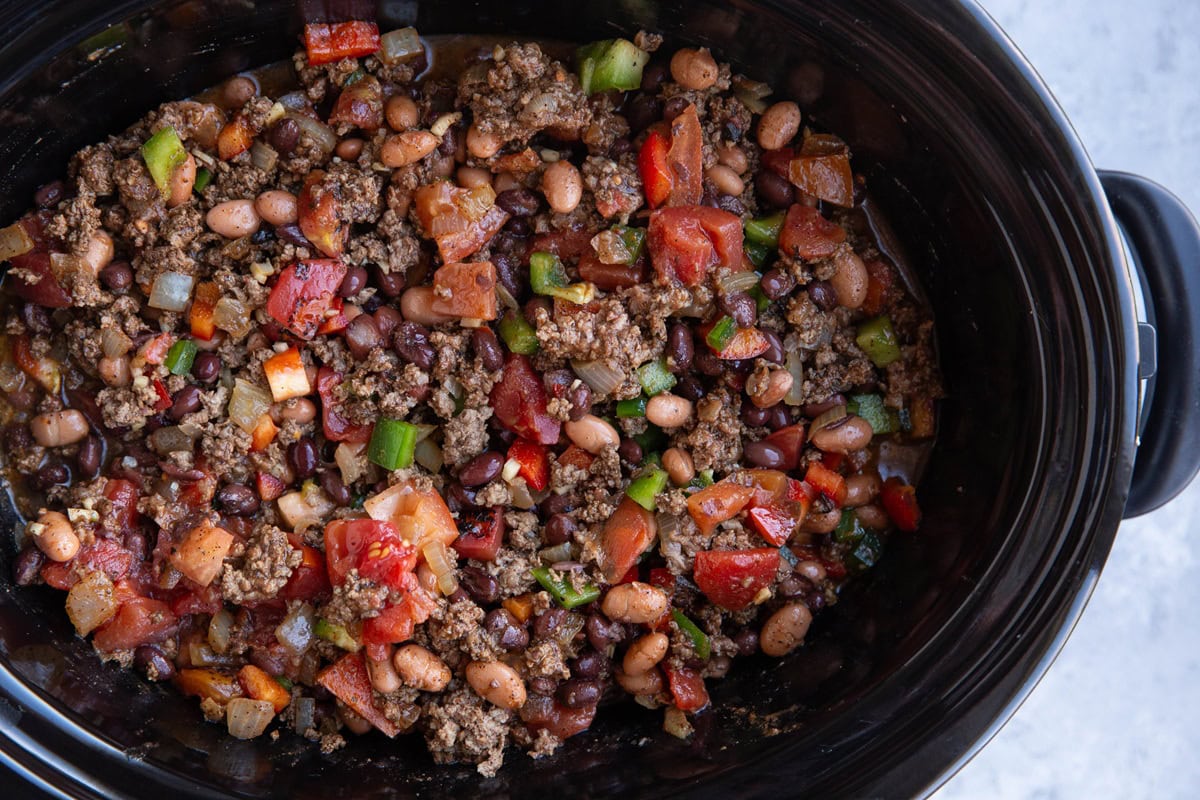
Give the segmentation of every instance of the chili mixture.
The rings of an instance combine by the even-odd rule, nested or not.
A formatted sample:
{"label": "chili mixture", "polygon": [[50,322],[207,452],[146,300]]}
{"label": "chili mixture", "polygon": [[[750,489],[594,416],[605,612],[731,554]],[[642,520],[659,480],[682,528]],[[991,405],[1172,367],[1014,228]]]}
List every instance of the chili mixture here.
{"label": "chili mixture", "polygon": [[63,179],[41,187],[28,214],[0,232],[0,259],[7,260],[0,385],[6,401],[2,448],[21,514],[15,581],[65,591],[68,618],[102,657],[197,698],[202,715],[243,739],[288,730],[335,750],[349,733],[421,734],[437,762],[469,762],[494,775],[510,742],[539,757],[590,726],[600,704],[626,696],[663,713],[665,730],[684,738],[736,656],[781,657],[802,646],[814,614],[836,601],[840,586],[877,562],[889,536],[911,536],[920,523],[915,466],[935,435],[935,404],[941,394],[930,315],[864,222],[865,189],[842,139],[814,129],[802,108],[697,49],[658,54],[659,35],[596,42],[552,59],[555,46],[524,42],[433,48],[410,28],[381,35],[373,23],[310,24],[290,65],[232,79],[196,99],[164,104],[124,132],[78,152]]}

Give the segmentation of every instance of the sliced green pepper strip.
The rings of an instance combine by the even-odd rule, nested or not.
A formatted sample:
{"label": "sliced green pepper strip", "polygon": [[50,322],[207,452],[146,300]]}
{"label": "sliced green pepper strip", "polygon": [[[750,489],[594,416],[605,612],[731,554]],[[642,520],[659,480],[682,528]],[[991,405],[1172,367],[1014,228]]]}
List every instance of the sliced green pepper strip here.
{"label": "sliced green pepper strip", "polygon": [[193,188],[193,192],[200,193],[208,186],[211,181],[212,175],[211,171],[206,168],[200,168],[197,173]]}
{"label": "sliced green pepper strip", "polygon": [[877,367],[884,367],[898,359],[901,355],[890,318],[886,314],[873,318],[859,326],[856,341],[859,346]]}
{"label": "sliced green pepper strip", "polygon": [[746,220],[744,224],[745,237],[751,242],[774,249],[778,247],[779,239],[784,220],[784,213],[780,212],[770,216]]}
{"label": "sliced green pepper strip", "polygon": [[646,237],[646,229],[620,225],[615,225],[612,229],[621,239],[629,255],[629,260],[625,262],[628,266],[634,264],[640,257],[643,250]]}
{"label": "sliced green pepper strip", "polygon": [[190,339],[181,339],[172,344],[163,362],[169,372],[175,375],[185,375],[191,371],[198,349],[197,345]]}
{"label": "sliced green pepper strip", "polygon": [[711,468],[703,470],[699,473],[698,477],[703,487],[712,486],[715,482],[713,470]]}
{"label": "sliced green pepper strip", "polygon": [[708,636],[693,622],[679,610],[673,608],[671,614],[676,624],[691,640],[697,655],[702,659],[707,660],[711,653],[711,644]]}
{"label": "sliced green pepper strip", "polygon": [[839,543],[856,543],[861,540],[867,529],[863,527],[853,510],[849,509],[843,511],[840,519],[832,534],[834,540]]}
{"label": "sliced green pepper strip", "polygon": [[526,321],[524,317],[515,311],[509,311],[501,320],[498,327],[500,335],[510,352],[525,355],[531,355],[537,352],[540,346],[537,338],[535,329]]}
{"label": "sliced green pepper strip", "polygon": [[283,676],[274,676],[274,680],[287,691],[291,692],[294,686],[292,681]]}
{"label": "sliced green pepper strip", "polygon": [[368,448],[368,460],[388,470],[395,470],[412,466],[415,447],[419,430],[416,426],[404,421],[381,417],[375,424]]}
{"label": "sliced green pepper strip", "polygon": [[727,347],[737,333],[737,327],[732,317],[728,316],[723,316],[706,335],[706,342],[715,352],[720,353]]}
{"label": "sliced green pepper strip", "polygon": [[361,649],[361,645],[349,632],[345,627],[319,617],[314,624],[314,632],[316,636],[350,652],[357,652]]}
{"label": "sliced green pepper strip", "polygon": [[850,396],[847,403],[847,411],[868,421],[876,435],[888,434],[897,432],[901,428],[900,416],[896,411],[885,406],[883,396],[879,394],[859,394]]}
{"label": "sliced green pepper strip", "polygon": [[668,390],[675,386],[677,380],[668,368],[664,357],[654,361],[647,362],[638,368],[639,380],[647,396],[652,397]]}
{"label": "sliced green pepper strip", "polygon": [[643,396],[635,398],[618,401],[616,405],[616,416],[619,418],[635,418],[644,417],[647,402],[647,398]]}
{"label": "sliced green pepper strip", "polygon": [[864,534],[854,548],[846,557],[845,564],[850,571],[860,572],[875,565],[882,553],[883,543],[879,535],[870,530],[865,530]]}
{"label": "sliced green pepper strip", "polygon": [[533,576],[544,589],[551,594],[560,606],[568,610],[593,602],[600,597],[600,589],[596,585],[588,584],[578,590],[566,578],[557,578],[548,566],[540,566],[532,569]]}
{"label": "sliced green pepper strip", "polygon": [[632,499],[645,509],[652,512],[657,509],[656,498],[665,488],[669,478],[665,471],[655,466],[651,466],[643,471],[641,475],[632,481],[626,491],[626,495]]}
{"label": "sliced green pepper strip", "polygon": [[751,262],[757,267],[762,267],[766,262],[774,250],[766,245],[748,241],[744,243],[744,249]]}
{"label": "sliced green pepper strip", "polygon": [[648,424],[646,430],[640,434],[636,434],[631,437],[641,448],[644,453],[658,451],[662,450],[664,445],[668,442],[668,438],[662,429],[652,424]]}
{"label": "sliced green pepper strip", "polygon": [[756,285],[746,292],[749,296],[755,300],[758,314],[764,312],[770,304],[770,301],[762,290],[761,285]]}
{"label": "sliced green pepper strip", "polygon": [[595,286],[587,282],[568,284],[568,277],[561,261],[555,254],[544,252],[535,252],[530,257],[530,268],[531,288],[537,294],[556,297],[577,304],[583,304],[591,301],[595,295]]}
{"label": "sliced green pepper strip", "polygon": [[175,130],[168,126],[159,130],[142,145],[141,150],[147,168],[163,196],[169,195],[171,178],[175,170],[187,160],[187,152]]}
{"label": "sliced green pepper strip", "polygon": [[614,39],[596,42],[579,49],[577,56],[580,67],[581,86],[586,94],[612,90],[632,90],[640,87],[643,69],[650,55],[626,39]]}

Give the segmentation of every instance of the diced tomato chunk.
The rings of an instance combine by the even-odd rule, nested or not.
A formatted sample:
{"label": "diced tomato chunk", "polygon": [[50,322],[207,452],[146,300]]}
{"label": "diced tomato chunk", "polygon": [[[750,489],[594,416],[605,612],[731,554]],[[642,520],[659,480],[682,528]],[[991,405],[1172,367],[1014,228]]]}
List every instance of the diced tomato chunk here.
{"label": "diced tomato chunk", "polygon": [[389,720],[375,704],[373,690],[362,655],[355,653],[347,653],[337,662],[323,669],[317,676],[317,682],[340,700],[390,738],[394,738],[400,731],[396,724]]}
{"label": "diced tomato chunk", "polygon": [[458,537],[459,533],[453,517],[441,495],[433,488],[423,488],[410,479],[395,484],[365,501],[364,508],[372,519],[390,521],[402,539],[420,550],[433,540],[448,546]]}
{"label": "diced tomato chunk", "polygon": [[328,367],[323,366],[318,370],[317,389],[321,401],[323,432],[328,441],[363,443],[370,441],[373,426],[352,424],[341,415],[338,409],[339,402],[333,392],[341,382],[342,378],[341,374]]}
{"label": "diced tomato chunk", "polygon": [[207,341],[211,340],[216,330],[213,314],[216,303],[221,297],[220,287],[214,282],[202,282],[196,286],[189,312],[189,323],[191,335],[195,338]]}
{"label": "diced tomato chunk", "polygon": [[828,220],[815,208],[794,203],[788,210],[780,236],[780,249],[786,254],[808,260],[812,260],[829,257],[836,251],[837,245],[845,241],[846,233],[842,227]]}
{"label": "diced tomato chunk", "polygon": [[66,562],[47,561],[41,569],[40,575],[47,584],[61,590],[68,590],[78,582],[80,572],[102,571],[114,584],[128,575],[133,565],[133,554],[114,539],[98,536],[92,543],[81,548],[74,558]]}
{"label": "diced tomato chunk", "polygon": [[483,561],[491,561],[495,559],[503,542],[505,526],[504,507],[497,505],[490,509],[462,510],[459,514],[459,528],[461,532],[456,540],[452,543],[452,547],[465,558]]}
{"label": "diced tomato chunk", "polygon": [[779,429],[768,435],[764,440],[777,447],[784,455],[783,469],[788,470],[797,469],[806,438],[806,431],[804,425],[794,424]]}
{"label": "diced tomato chunk", "polygon": [[346,266],[340,261],[329,259],[306,260],[287,266],[281,273],[267,300],[266,310],[276,321],[301,338],[308,339],[312,338],[326,318],[326,311],[331,307],[346,273]]}
{"label": "diced tomato chunk", "polygon": [[140,493],[137,487],[130,480],[111,478],[106,481],[104,492],[109,504],[105,520],[111,523],[112,529],[127,533],[137,524],[139,517],[137,506]]}
{"label": "diced tomato chunk", "polygon": [[600,557],[598,561],[605,579],[610,584],[618,583],[650,545],[657,533],[657,525],[654,515],[629,497],[625,496],[605,524],[602,536]]}
{"label": "diced tomato chunk", "polygon": [[702,534],[709,535],[719,523],[734,517],[749,503],[754,494],[754,488],[725,480],[703,489],[689,497],[687,503],[689,513],[699,528]]}
{"label": "diced tomato chunk", "polygon": [[779,551],[773,547],[747,550],[723,551],[702,551],[696,554],[693,576],[696,583],[708,599],[716,605],[731,611],[737,611],[749,605],[762,590],[773,583],[780,560]]}
{"label": "diced tomato chunk", "polygon": [[239,113],[221,128],[217,138],[218,157],[223,161],[227,161],[250,149],[257,132],[245,116]]}
{"label": "diced tomato chunk", "polygon": [[667,167],[671,176],[671,189],[668,206],[699,206],[703,192],[703,159],[702,155],[703,135],[695,104],[690,104],[670,122],[670,147],[666,157]]}
{"label": "diced tomato chunk", "polygon": [[[706,346],[721,360],[742,360],[756,357],[767,351],[770,347],[770,342],[764,334],[756,327],[736,329],[734,335],[722,349],[716,350],[706,342]],[[699,325],[697,331],[702,340],[707,338],[708,334],[716,324],[716,319]]]}
{"label": "diced tomato chunk", "polygon": [[331,589],[324,553],[308,545],[301,544],[302,560],[293,572],[278,596],[285,600],[310,600],[328,595]]}
{"label": "diced tomato chunk", "polygon": [[112,652],[118,650],[131,650],[141,645],[163,641],[177,628],[178,620],[166,603],[146,597],[140,597],[123,602],[112,619],[96,631],[92,641],[101,652]]}
{"label": "diced tomato chunk", "polygon": [[476,189],[460,188],[446,180],[420,186],[414,194],[414,206],[416,215],[426,236],[436,240],[444,264],[459,262],[478,250],[494,236],[508,220],[509,214],[494,204],[494,192],[487,186]]}
{"label": "diced tomato chunk", "polygon": [[906,532],[916,531],[920,524],[921,514],[917,501],[914,487],[907,484],[898,477],[894,476],[889,478],[884,482],[880,495],[881,501],[890,518],[899,530]]}
{"label": "diced tomato chunk", "polygon": [[357,569],[361,576],[393,589],[406,590],[415,585],[409,578],[415,569],[417,561],[417,548],[402,539],[395,526],[389,522],[371,519],[333,520],[327,524],[324,531],[325,553],[330,581],[335,586],[341,585],[351,569]]}
{"label": "diced tomato chunk", "polygon": [[791,161],[788,176],[791,183],[810,196],[844,207],[851,207],[854,203],[853,178],[848,153],[843,146],[841,152],[812,155],[803,152]]}
{"label": "diced tomato chunk", "polygon": [[589,470],[593,462],[595,457],[581,448],[572,444],[561,454],[555,460],[560,464],[571,465],[583,470]]}
{"label": "diced tomato chunk", "polygon": [[533,491],[542,491],[548,486],[550,470],[548,451],[546,447],[518,438],[511,445],[508,452],[508,458],[516,461],[519,466],[518,474]]}
{"label": "diced tomato chunk", "polygon": [[324,182],[325,172],[315,169],[307,177],[297,197],[297,222],[304,236],[322,253],[331,258],[337,258],[344,250],[349,234],[350,226],[343,218],[340,195],[336,190],[331,192]]}
{"label": "diced tomato chunk", "polygon": [[708,705],[710,701],[703,678],[699,672],[688,668],[673,669],[665,666],[664,669],[675,706],[684,712],[693,712],[701,710]]}
{"label": "diced tomato chunk", "polygon": [[659,209],[651,214],[647,239],[651,259],[657,273],[663,281],[694,285],[704,283],[710,269],[718,266],[737,271],[742,270],[743,232],[739,216],[719,209],[701,206],[679,206]]}
{"label": "diced tomato chunk", "polygon": [[484,320],[494,320],[497,315],[497,297],[496,293],[497,273],[492,262],[478,262],[446,264],[436,270],[433,277],[434,295],[432,309],[436,314]]}
{"label": "diced tomato chunk", "polygon": [[305,26],[304,39],[309,64],[315,66],[332,62],[347,58],[355,58],[370,55],[378,51],[380,47],[380,36],[378,27],[374,22],[358,21],[349,21],[336,23],[310,23]]}
{"label": "diced tomato chunk", "polygon": [[819,462],[811,462],[805,474],[805,481],[811,485],[822,495],[832,502],[835,506],[840,507],[845,501],[847,489],[844,477],[838,473],[828,468]]}
{"label": "diced tomato chunk", "polygon": [[489,397],[493,410],[498,421],[510,430],[529,441],[544,445],[554,445],[560,438],[561,422],[549,414],[547,408],[548,399],[542,379],[526,356],[518,354],[509,354],[500,380],[494,386]]}
{"label": "diced tomato chunk", "polygon": [[52,268],[50,254],[43,251],[35,250],[10,259],[11,267],[8,276],[12,290],[16,295],[30,302],[49,308],[68,308],[72,302],[72,297],[60,283]]}
{"label": "diced tomato chunk", "polygon": [[371,75],[366,75],[353,83],[345,87],[339,95],[329,118],[330,126],[346,125],[358,128],[368,133],[372,133],[382,125],[384,104],[382,88],[378,79]]}

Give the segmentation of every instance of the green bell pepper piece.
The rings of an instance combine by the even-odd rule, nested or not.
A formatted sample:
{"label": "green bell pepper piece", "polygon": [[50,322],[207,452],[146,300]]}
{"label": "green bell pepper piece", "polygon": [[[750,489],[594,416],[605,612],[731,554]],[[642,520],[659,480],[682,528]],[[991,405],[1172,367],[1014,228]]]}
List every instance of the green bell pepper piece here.
{"label": "green bell pepper piece", "polygon": [[168,126],[159,130],[142,145],[141,151],[148,170],[155,183],[164,197],[170,194],[170,181],[174,171],[186,161],[188,154],[175,130]]}
{"label": "green bell pepper piece", "polygon": [[283,688],[290,693],[294,686],[293,682],[289,679],[283,676],[274,676],[274,680]]}
{"label": "green bell pepper piece", "polygon": [[638,368],[639,380],[647,396],[652,397],[668,390],[675,386],[677,380],[668,368],[664,357],[654,361],[647,362]]}
{"label": "green bell pepper piece", "polygon": [[867,530],[861,523],[853,510],[849,509],[843,511],[839,521],[832,534],[833,538],[836,542],[844,544],[848,543],[853,544],[859,542]]}
{"label": "green bell pepper piece", "polygon": [[755,300],[757,312],[760,313],[764,312],[771,303],[763,291],[760,284],[757,284],[747,291],[748,295]]}
{"label": "green bell pepper piece", "polygon": [[644,417],[647,402],[647,398],[643,396],[635,398],[618,401],[616,405],[616,416],[619,418],[635,418]]}
{"label": "green bell pepper piece", "polygon": [[577,53],[580,71],[580,80],[584,93],[589,94],[615,89],[622,91],[640,88],[643,69],[650,55],[626,39],[613,39],[596,42],[580,48]]}
{"label": "green bell pepper piece", "polygon": [[588,303],[595,295],[595,286],[586,282],[568,284],[568,277],[561,261],[555,254],[544,252],[535,252],[530,257],[530,268],[531,288],[536,294],[552,296],[578,304]]}
{"label": "green bell pepper piece", "polygon": [[641,448],[643,453],[659,451],[662,450],[664,445],[668,442],[668,438],[662,429],[652,424],[647,424],[646,430],[640,434],[636,434],[631,437]]}
{"label": "green bell pepper piece", "polygon": [[344,650],[351,652],[357,652],[361,649],[361,645],[349,632],[345,627],[319,617],[314,624],[314,632],[318,638],[328,641]]}
{"label": "green bell pepper piece", "polygon": [[192,368],[199,347],[190,339],[181,339],[172,344],[163,363],[170,373],[176,375],[187,375]]}
{"label": "green bell pepper piece", "polygon": [[779,239],[785,216],[783,212],[779,212],[770,216],[746,220],[744,224],[745,238],[751,242],[774,249],[778,247]]}
{"label": "green bell pepper piece", "polygon": [[193,192],[200,193],[208,186],[212,178],[212,172],[206,168],[200,168],[197,173],[193,188]]}
{"label": "green bell pepper piece", "polygon": [[666,487],[669,478],[667,472],[656,466],[648,466],[639,476],[632,481],[626,491],[626,495],[632,499],[645,509],[652,512],[656,510],[656,498]]}
{"label": "green bell pepper piece", "polygon": [[860,572],[874,566],[878,561],[882,553],[883,543],[879,535],[870,530],[864,530],[864,534],[852,551],[846,557],[845,562],[848,569],[853,572]]}
{"label": "green bell pepper piece", "polygon": [[763,267],[773,251],[773,248],[763,244],[748,241],[744,243],[744,249],[751,262],[757,267]]}
{"label": "green bell pepper piece", "polygon": [[500,335],[510,352],[526,355],[531,355],[537,352],[540,346],[534,329],[518,312],[510,310],[501,320],[498,326]]}
{"label": "green bell pepper piece", "polygon": [[691,640],[698,656],[706,661],[711,655],[711,644],[708,636],[692,621],[679,610],[673,608],[671,614],[676,624]]}
{"label": "green bell pepper piece", "polygon": [[418,427],[405,421],[386,418],[381,418],[376,421],[368,447],[368,460],[389,470],[405,468],[412,465],[418,432]]}
{"label": "green bell pepper piece", "polygon": [[883,396],[879,394],[859,394],[850,396],[847,403],[847,412],[857,415],[868,421],[876,435],[888,434],[897,432],[901,428],[900,416],[896,411],[885,406]]}
{"label": "green bell pepper piece", "polygon": [[715,352],[720,353],[727,347],[737,333],[737,326],[732,317],[728,316],[723,316],[706,335],[706,342]]}
{"label": "green bell pepper piece", "polygon": [[619,225],[615,225],[611,228],[621,239],[629,255],[629,259],[625,263],[630,266],[639,259],[643,250],[646,237],[646,229]]}
{"label": "green bell pepper piece", "polygon": [[858,345],[877,367],[884,367],[898,359],[901,355],[890,318],[886,314],[873,318],[859,326],[856,339]]}
{"label": "green bell pepper piece", "polygon": [[596,585],[588,584],[580,589],[576,589],[568,580],[556,577],[548,566],[540,566],[532,569],[533,576],[544,589],[551,594],[560,606],[568,610],[593,602],[600,597],[600,589]]}

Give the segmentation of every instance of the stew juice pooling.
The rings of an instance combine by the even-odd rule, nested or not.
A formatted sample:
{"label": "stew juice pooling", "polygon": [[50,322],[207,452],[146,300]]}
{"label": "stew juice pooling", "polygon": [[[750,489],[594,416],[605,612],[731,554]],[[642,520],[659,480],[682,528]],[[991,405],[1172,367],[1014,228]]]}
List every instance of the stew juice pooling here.
{"label": "stew juice pooling", "polygon": [[510,741],[539,756],[589,727],[600,704],[625,696],[663,712],[666,731],[685,738],[735,656],[789,654],[846,581],[876,563],[889,537],[918,535],[917,471],[934,435],[939,383],[930,316],[874,239],[863,188],[841,139],[813,130],[801,108],[696,49],[660,54],[655,34],[568,48],[492,40],[448,39],[429,50],[411,28],[382,35],[369,23],[310,25],[292,64],[234,78],[196,100],[166,103],[124,132],[77,153],[62,179],[38,190],[34,209],[0,233],[8,266],[0,384],[6,400],[3,452],[25,526],[17,534],[16,582],[64,590],[68,617],[101,656],[196,697],[203,715],[240,738],[291,730],[334,750],[348,732],[420,733],[438,762],[466,761],[493,775]]}

